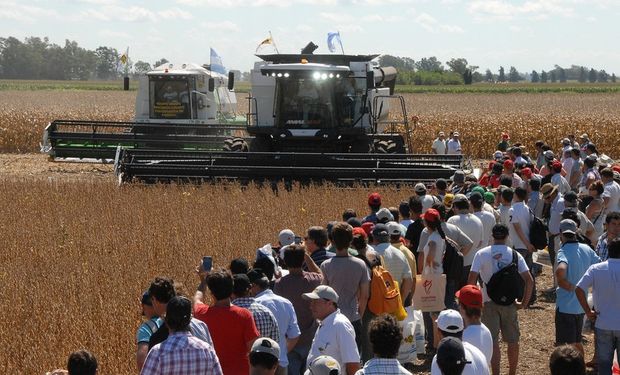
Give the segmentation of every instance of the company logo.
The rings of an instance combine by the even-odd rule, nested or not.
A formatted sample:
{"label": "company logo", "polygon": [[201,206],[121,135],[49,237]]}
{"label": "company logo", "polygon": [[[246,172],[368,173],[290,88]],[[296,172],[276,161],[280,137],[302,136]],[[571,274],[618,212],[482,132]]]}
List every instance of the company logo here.
{"label": "company logo", "polygon": [[433,284],[432,280],[425,280],[423,284],[423,285],[425,292],[427,295],[430,294],[431,289]]}

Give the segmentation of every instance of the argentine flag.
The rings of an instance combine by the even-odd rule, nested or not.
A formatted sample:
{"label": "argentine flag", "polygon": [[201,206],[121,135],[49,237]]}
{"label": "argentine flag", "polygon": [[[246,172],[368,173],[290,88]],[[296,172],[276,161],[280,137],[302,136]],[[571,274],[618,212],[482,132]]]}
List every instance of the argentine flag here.
{"label": "argentine flag", "polygon": [[328,48],[331,53],[336,52],[336,44],[335,44],[337,41],[342,51],[343,49],[342,43],[341,41],[339,32],[328,32],[327,38],[327,42]]}
{"label": "argentine flag", "polygon": [[213,48],[210,48],[210,70],[213,72],[219,73],[225,75],[227,74],[227,71],[222,62],[221,58]]}

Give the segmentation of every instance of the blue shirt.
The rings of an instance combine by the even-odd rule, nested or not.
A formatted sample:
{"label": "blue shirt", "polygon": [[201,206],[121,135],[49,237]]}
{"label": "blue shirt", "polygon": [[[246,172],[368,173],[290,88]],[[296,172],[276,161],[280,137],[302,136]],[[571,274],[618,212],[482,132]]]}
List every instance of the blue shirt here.
{"label": "blue shirt", "polygon": [[300,336],[301,332],[298,326],[295,310],[291,302],[287,299],[273,293],[272,289],[267,289],[255,295],[255,301],[270,309],[277,321],[280,334],[279,344],[280,348],[280,354],[279,365],[282,367],[288,367],[287,347],[286,340],[288,338],[292,339]]}
{"label": "blue shirt", "polygon": [[[566,279],[570,284],[575,285],[587,271],[590,266],[600,262],[600,258],[596,254],[589,246],[576,242],[569,242],[564,244],[558,252],[556,261],[557,265],[564,262],[567,266],[566,275]],[[574,291],[568,291],[565,289],[558,287],[556,291],[556,306],[559,312],[570,314],[583,314],[584,312],[578,300]]]}
{"label": "blue shirt", "polygon": [[604,330],[620,330],[620,292],[620,259],[611,258],[607,261],[593,265],[588,269],[576,286],[585,291],[591,286],[593,290],[593,298],[595,309],[599,314],[596,320],[595,327]]}
{"label": "blue shirt", "polygon": [[136,337],[137,343],[144,343],[148,344],[153,333],[155,333],[163,324],[163,320],[158,317],[154,317],[146,321],[141,324],[137,332]]}

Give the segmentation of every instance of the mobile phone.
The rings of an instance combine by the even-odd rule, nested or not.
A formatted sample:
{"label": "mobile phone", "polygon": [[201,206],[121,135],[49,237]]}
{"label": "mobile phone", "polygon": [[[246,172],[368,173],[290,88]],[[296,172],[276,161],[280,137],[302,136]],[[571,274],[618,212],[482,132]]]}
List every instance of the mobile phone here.
{"label": "mobile phone", "polygon": [[202,266],[204,271],[209,272],[211,271],[213,262],[212,261],[212,257],[210,256],[204,256],[202,262]]}
{"label": "mobile phone", "polygon": [[297,244],[301,244],[302,240],[303,239],[299,236],[295,236],[294,239],[294,243]]}

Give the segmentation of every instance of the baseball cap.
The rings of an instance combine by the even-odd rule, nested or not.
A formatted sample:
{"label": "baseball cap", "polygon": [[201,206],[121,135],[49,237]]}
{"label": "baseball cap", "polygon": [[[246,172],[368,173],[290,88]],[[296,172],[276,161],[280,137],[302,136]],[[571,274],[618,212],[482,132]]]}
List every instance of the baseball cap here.
{"label": "baseball cap", "polygon": [[465,175],[464,171],[460,170],[457,170],[452,177],[453,182],[458,183],[463,183],[465,179]]}
{"label": "baseball cap", "polygon": [[561,168],[562,168],[562,163],[558,160],[554,160],[552,163],[552,168],[556,169]]}
{"label": "baseball cap", "polygon": [[460,136],[459,132],[455,131],[453,134],[453,136]]}
{"label": "baseball cap", "polygon": [[461,332],[464,328],[464,324],[463,319],[459,312],[455,310],[451,309],[447,309],[440,312],[440,313],[436,321],[437,326],[440,330],[451,333],[456,333]]}
{"label": "baseball cap", "polygon": [[150,294],[148,290],[146,290],[142,295],[141,300],[141,304],[149,306],[152,306],[152,302]]}
{"label": "baseball cap", "polygon": [[364,227],[354,227],[353,230],[353,236],[357,235],[361,235],[362,237],[367,238],[368,236],[368,235],[364,229],[362,228]]}
{"label": "baseball cap", "polygon": [[456,292],[456,296],[459,300],[460,303],[467,307],[482,308],[483,304],[483,299],[481,291],[479,287],[475,285],[466,285]]}
{"label": "baseball cap", "polygon": [[356,217],[352,217],[347,220],[347,224],[351,225],[354,228],[361,227],[362,223],[361,220]]}
{"label": "baseball cap", "polygon": [[502,133],[502,139],[509,139],[509,134],[507,133]]}
{"label": "baseball cap", "polygon": [[503,166],[506,169],[512,169],[514,167],[514,163],[511,159],[504,161]]}
{"label": "baseball cap", "polygon": [[301,294],[304,299],[312,300],[323,299],[331,301],[337,304],[339,297],[337,293],[336,293],[334,289],[329,286],[325,285],[320,285],[313,290],[313,292]]}
{"label": "baseball cap", "polygon": [[388,233],[391,235],[401,235],[401,226],[397,223],[393,221],[389,222],[387,224]]}
{"label": "baseball cap", "polygon": [[388,229],[388,228],[385,224],[377,223],[372,230],[372,233],[373,237],[377,237],[386,236],[389,234]]}
{"label": "baseball cap", "polygon": [[334,358],[325,355],[321,355],[312,360],[309,365],[307,369],[304,373],[304,375],[341,375],[341,369],[339,364]]}
{"label": "baseball cap", "polygon": [[417,193],[425,193],[427,190],[426,186],[422,183],[417,183],[414,188],[414,191]]}
{"label": "baseball cap", "polygon": [[531,178],[532,174],[532,170],[530,168],[526,167],[521,170],[522,177],[523,176],[527,178]]}
{"label": "baseball cap", "polygon": [[380,194],[375,192],[375,193],[370,194],[368,198],[368,205],[371,206],[380,206],[381,204],[381,198]]}
{"label": "baseball cap", "polygon": [[569,219],[565,219],[560,222],[560,232],[563,234],[567,233],[570,234],[576,234],[577,230],[577,225],[573,220]]}
{"label": "baseball cap", "polygon": [[495,151],[493,157],[496,160],[501,160],[504,156],[503,152],[498,150],[499,151]]}
{"label": "baseball cap", "polygon": [[377,220],[382,221],[386,220],[388,221],[392,221],[394,218],[389,209],[385,208],[380,208],[382,209],[378,210],[376,214]]}
{"label": "baseball cap", "polygon": [[507,237],[509,233],[508,227],[506,225],[502,224],[495,224],[493,228],[492,229],[492,236],[497,239],[503,239]]}
{"label": "baseball cap", "polygon": [[488,204],[493,204],[495,201],[495,195],[491,192],[489,191],[484,193],[484,198],[485,202],[490,203]]}
{"label": "baseball cap", "polygon": [[473,187],[471,191],[473,193],[477,192],[481,194],[482,196],[486,191],[487,190],[483,187],[478,185],[478,186]]}
{"label": "baseball cap", "polygon": [[280,348],[278,343],[271,339],[266,337],[261,337],[256,339],[253,344],[251,349],[251,353],[265,353],[273,356],[274,357],[279,359],[280,355]]}
{"label": "baseball cap", "polygon": [[447,207],[451,207],[453,203],[454,199],[454,194],[449,193],[444,196],[443,204]]}
{"label": "baseball cap", "polygon": [[286,246],[291,244],[295,242],[294,241],[295,235],[293,231],[289,229],[283,229],[279,234],[279,241],[281,246]]}
{"label": "baseball cap", "polygon": [[589,139],[589,137],[587,133],[583,133],[580,137],[582,139]]}
{"label": "baseball cap", "polygon": [[422,216],[422,218],[426,221],[430,222],[434,222],[439,220],[440,216],[439,212],[435,209],[431,208],[432,209],[428,209]]}
{"label": "baseball cap", "polygon": [[437,349],[436,359],[438,367],[439,367],[442,373],[447,373],[452,374],[461,373],[465,366],[465,365],[472,362],[467,361],[465,354],[465,350],[462,341],[454,337],[445,337],[440,342]]}
{"label": "baseball cap", "polygon": [[468,202],[468,198],[463,194],[456,194],[454,197],[453,203],[455,203]]}
{"label": "baseball cap", "polygon": [[565,145],[570,145],[571,143],[569,139],[567,138],[563,138],[562,140],[562,144]]}
{"label": "baseball cap", "polygon": [[370,235],[372,232],[375,226],[375,224],[371,222],[364,222],[361,227],[367,235]]}
{"label": "baseball cap", "polygon": [[544,151],[543,155],[544,157],[547,161],[551,161],[554,160],[555,156],[554,153],[550,150],[546,150],[548,151]]}

